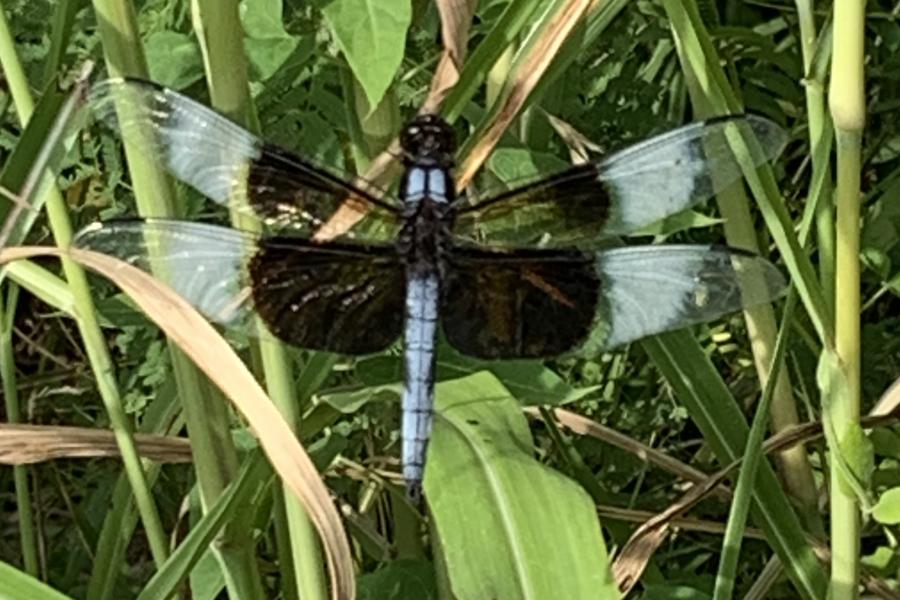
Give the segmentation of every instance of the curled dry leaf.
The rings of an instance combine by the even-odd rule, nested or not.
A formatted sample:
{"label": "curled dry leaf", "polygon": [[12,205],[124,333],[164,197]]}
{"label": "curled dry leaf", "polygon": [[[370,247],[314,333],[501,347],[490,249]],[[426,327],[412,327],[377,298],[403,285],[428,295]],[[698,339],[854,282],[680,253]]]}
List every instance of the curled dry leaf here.
{"label": "curled dry leaf", "polygon": [[[112,430],[68,426],[53,426],[22,424],[0,424],[0,464],[14,465],[33,464],[63,458],[119,457],[120,452]],[[140,456],[161,463],[184,463],[193,460],[189,440],[180,437],[137,433],[134,437]]]}
{"label": "curled dry leaf", "polygon": [[438,0],[436,4],[439,12],[442,26],[441,33],[444,49],[432,80],[429,92],[420,112],[429,113],[436,112],[449,92],[457,82],[466,56],[468,36],[477,0]]}
{"label": "curled dry leaf", "polygon": [[505,89],[505,94],[498,109],[493,111],[493,119],[483,128],[483,133],[476,144],[460,166],[457,179],[457,189],[464,189],[471,181],[477,171],[489,155],[511,123],[524,106],[526,101],[541,79],[563,45],[587,11],[591,4],[590,0],[572,0],[564,5],[543,28],[539,35],[530,46],[523,57],[518,60]]}
{"label": "curled dry leaf", "polygon": [[332,598],[343,599],[355,597],[355,582],[351,555],[340,517],[314,465],[282,417],[248,369],[225,341],[201,315],[177,294],[157,279],[126,263],[99,253],[75,249],[64,251],[50,247],[12,247],[0,251],[0,263],[42,256],[68,257],[108,278],[118,285],[225,394],[245,417],[282,481],[299,499],[319,532],[326,554],[332,582]]}
{"label": "curled dry leaf", "polygon": [[[707,481],[708,475],[701,471],[660,451],[646,445],[611,428],[598,423],[588,418],[565,409],[558,408],[553,410],[553,415],[560,424],[576,434],[589,436],[602,441],[632,454],[638,458],[655,465],[687,481],[695,483],[701,483]],[[725,499],[731,499],[731,491],[724,485],[715,490],[716,495]],[[532,406],[524,409],[527,414],[534,418],[541,418],[540,411]]]}

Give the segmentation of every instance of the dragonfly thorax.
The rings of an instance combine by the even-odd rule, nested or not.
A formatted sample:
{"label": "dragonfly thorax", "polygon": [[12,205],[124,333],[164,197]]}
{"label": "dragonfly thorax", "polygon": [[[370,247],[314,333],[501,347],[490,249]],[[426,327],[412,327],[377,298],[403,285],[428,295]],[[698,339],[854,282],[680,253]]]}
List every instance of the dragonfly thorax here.
{"label": "dragonfly thorax", "polygon": [[416,117],[405,127],[400,136],[400,142],[404,155],[404,161],[408,167],[417,166],[438,166],[448,169],[453,166],[456,147],[455,133],[449,124],[440,116],[433,114],[424,114]]}
{"label": "dragonfly thorax", "polygon": [[452,204],[443,200],[437,200],[427,195],[418,201],[413,202],[407,201],[404,208],[405,223],[397,239],[398,253],[403,256],[409,268],[416,272],[438,272],[449,244],[454,210]]}

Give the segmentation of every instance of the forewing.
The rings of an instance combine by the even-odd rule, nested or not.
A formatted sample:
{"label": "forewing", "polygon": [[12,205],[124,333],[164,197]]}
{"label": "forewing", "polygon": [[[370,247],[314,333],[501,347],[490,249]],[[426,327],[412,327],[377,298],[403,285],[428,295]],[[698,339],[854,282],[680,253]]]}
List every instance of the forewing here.
{"label": "forewing", "polygon": [[590,355],[648,336],[712,320],[744,308],[772,301],[786,291],[786,281],[777,268],[764,258],[736,249],[712,246],[661,245],[617,248],[599,252],[596,256],[596,269],[602,291],[590,337],[580,348],[572,348],[581,354]]}
{"label": "forewing", "polygon": [[368,215],[364,222],[344,236],[377,240],[393,239],[398,226],[397,212],[393,203],[375,197],[381,192],[359,181],[351,182],[345,176],[262,140],[205,106],[171,90],[143,80],[118,78],[101,82],[92,88],[88,101],[98,119],[120,130],[128,140],[134,140],[136,148],[153,160],[158,160],[176,177],[216,202],[261,221],[271,228],[294,230],[312,236],[343,205]]}
{"label": "forewing", "polygon": [[743,176],[742,165],[748,168],[758,166],[778,155],[786,142],[786,134],[777,124],[760,117],[745,115],[722,118],[688,125],[625,149],[597,163],[580,165],[556,175],[467,205],[461,203],[453,232],[462,240],[504,246],[527,244],[548,247],[576,246],[590,247],[610,236],[627,234],[708,199]]}
{"label": "forewing", "polygon": [[349,354],[364,354],[379,351],[397,339],[401,330],[403,287],[403,271],[389,246],[348,246],[325,244],[290,238],[262,239],[257,235],[208,224],[158,219],[140,220],[136,219],[93,224],[77,235],[74,245],[114,256],[152,273],[164,281],[210,319],[234,329],[254,335],[259,334],[254,317],[254,308],[271,332],[287,343],[305,348]]}
{"label": "forewing", "polygon": [[447,341],[460,352],[485,359],[536,358],[560,354],[579,344],[588,336],[594,318],[600,288],[592,254],[575,251],[548,251],[534,250],[509,253],[472,248],[460,248],[450,254],[443,283],[441,306],[441,322]]}

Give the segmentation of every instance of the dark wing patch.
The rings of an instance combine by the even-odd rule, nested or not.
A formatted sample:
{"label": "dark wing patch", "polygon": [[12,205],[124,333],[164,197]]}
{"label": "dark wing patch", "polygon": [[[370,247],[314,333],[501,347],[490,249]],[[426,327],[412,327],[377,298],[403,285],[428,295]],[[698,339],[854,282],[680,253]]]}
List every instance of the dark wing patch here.
{"label": "dark wing patch", "polygon": [[459,248],[450,254],[443,284],[441,306],[441,322],[448,342],[462,353],[485,359],[535,358],[558,355],[580,344],[589,334],[600,292],[600,282],[595,271],[593,255],[575,251],[520,251],[515,254],[477,249]]}
{"label": "dark wing patch", "polygon": [[399,338],[402,328],[405,277],[403,266],[391,246],[358,246],[322,244],[291,238],[275,238],[266,241],[249,265],[254,303],[257,311],[270,330],[280,339],[297,346],[346,354],[367,354],[382,350]]}
{"label": "dark wing patch", "polygon": [[160,161],[174,176],[216,202],[276,229],[290,229],[311,236],[345,204],[368,216],[357,229],[346,232],[345,237],[380,241],[392,239],[399,226],[397,210],[391,200],[381,200],[381,191],[364,182],[342,174],[263,141],[207,107],[173,91],[150,82],[133,79],[110,79],[91,88],[89,102],[96,117],[122,132],[127,139],[135,141],[135,148],[151,159]]}
{"label": "dark wing patch", "polygon": [[457,214],[453,232],[457,237],[483,244],[507,247],[523,244],[537,244],[551,246],[574,245],[572,241],[595,236],[598,229],[602,229],[609,218],[610,196],[603,183],[599,180],[597,166],[585,163],[547,178],[501,193],[470,206],[461,206]]}
{"label": "dark wing patch", "polygon": [[[786,141],[786,134],[777,124],[760,117],[745,115],[717,119],[688,125],[630,147],[594,164],[581,165],[547,179],[465,205],[460,203],[453,233],[462,241],[504,246],[525,244],[558,247],[568,246],[591,247],[610,236],[627,234],[706,200],[741,178],[744,171],[761,165],[779,154]],[[755,138],[756,143],[744,143]]]}
{"label": "dark wing patch", "polygon": [[259,335],[257,312],[272,333],[287,343],[301,347],[347,354],[366,354],[383,349],[399,337],[401,330],[404,279],[403,270],[391,246],[320,245],[301,239],[264,239],[255,234],[203,223],[162,219],[133,219],[96,223],[76,235],[73,245],[115,256],[151,273],[165,282],[208,318],[232,329],[252,335]]}

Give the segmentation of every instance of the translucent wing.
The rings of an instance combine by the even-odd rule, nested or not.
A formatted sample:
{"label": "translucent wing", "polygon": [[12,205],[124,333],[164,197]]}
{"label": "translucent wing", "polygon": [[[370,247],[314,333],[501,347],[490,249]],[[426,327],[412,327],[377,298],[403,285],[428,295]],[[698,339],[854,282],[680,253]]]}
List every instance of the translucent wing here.
{"label": "translucent wing", "polygon": [[322,244],[295,238],[266,238],[224,227],[176,220],[151,219],[114,221],[94,224],[78,234],[73,245],[114,256],[150,272],[164,281],[211,320],[251,334],[258,334],[253,315],[254,309],[272,333],[287,343],[305,348],[349,354],[367,354],[384,349],[399,337],[403,316],[404,271],[392,247],[330,243]]}
{"label": "translucent wing", "polygon": [[654,334],[712,320],[742,308],[770,301],[782,294],[787,284],[777,269],[768,260],[742,251],[723,247],[662,245],[612,249],[594,253],[569,250],[537,250],[509,252],[467,249],[455,252],[448,266],[442,298],[441,319],[448,342],[463,353],[485,359],[536,358],[568,353],[591,355]]}
{"label": "translucent wing", "polygon": [[713,320],[744,308],[772,301],[782,295],[787,287],[786,281],[778,269],[765,258],[741,250],[718,246],[660,245],[619,248],[598,252],[596,256],[596,269],[602,285],[602,303],[598,308],[591,336],[579,349],[579,353],[589,354],[608,349],[651,335]]}
{"label": "translucent wing", "polygon": [[111,79],[93,86],[88,101],[97,118],[118,129],[129,139],[136,140],[136,147],[150,158],[159,161],[176,177],[216,202],[253,217],[276,229],[289,229],[312,236],[342,205],[367,214],[366,225],[350,232],[345,236],[378,240],[392,239],[399,225],[395,205],[376,197],[377,190],[359,181],[353,183],[338,173],[276,146],[268,144],[209,108],[171,90],[146,81],[133,79]]}
{"label": "translucent wing", "polygon": [[[580,165],[545,179],[465,205],[460,205],[453,234],[464,241],[508,247],[525,244],[552,247],[574,246],[591,247],[607,237],[629,233],[708,199],[743,176],[741,164],[751,168],[763,164],[779,154],[786,141],[786,134],[778,125],[764,118],[747,115],[717,119],[688,125],[625,149],[599,162]],[[755,138],[757,143],[745,144],[743,140]]]}

